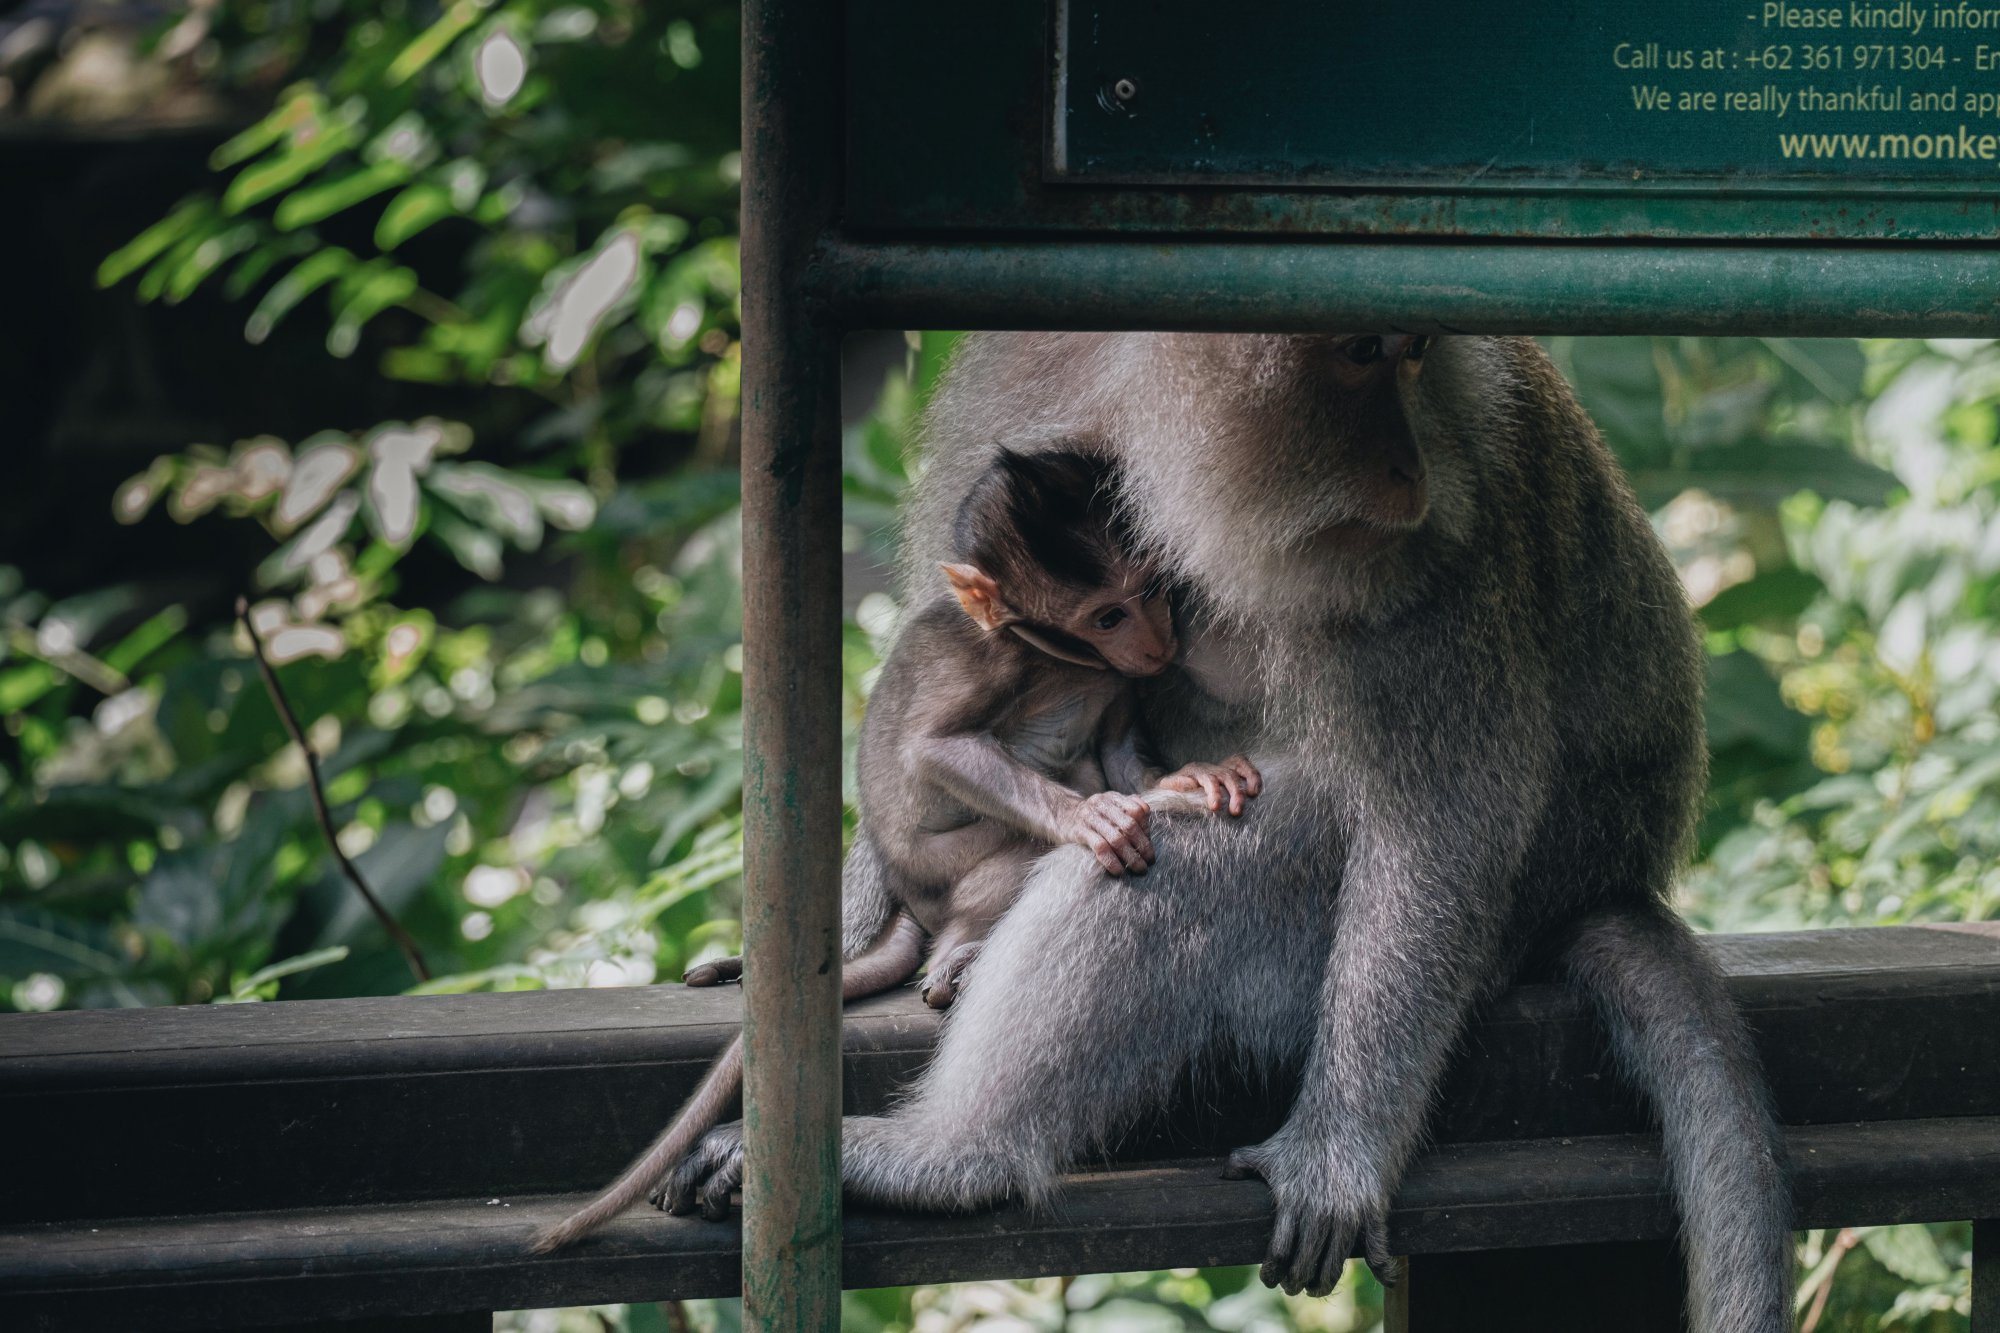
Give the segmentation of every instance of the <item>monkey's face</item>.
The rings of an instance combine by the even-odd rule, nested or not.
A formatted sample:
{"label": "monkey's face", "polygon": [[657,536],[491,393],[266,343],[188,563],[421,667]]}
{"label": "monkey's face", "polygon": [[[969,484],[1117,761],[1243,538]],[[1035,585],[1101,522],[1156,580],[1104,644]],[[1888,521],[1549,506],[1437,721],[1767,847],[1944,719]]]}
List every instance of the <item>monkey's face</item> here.
{"label": "monkey's face", "polygon": [[1160,580],[1150,567],[1121,560],[1115,563],[1106,587],[1091,592],[1071,606],[1057,629],[1089,645],[1113,670],[1129,677],[1155,676],[1172,663],[1178,651],[1171,610]]}
{"label": "monkey's face", "polygon": [[1159,335],[1130,347],[1122,415],[1128,484],[1144,540],[1206,594],[1204,605],[1257,618],[1362,609],[1399,576],[1398,552],[1426,527],[1439,496],[1435,463],[1419,428],[1432,358],[1431,340],[1402,334],[1334,335]]}

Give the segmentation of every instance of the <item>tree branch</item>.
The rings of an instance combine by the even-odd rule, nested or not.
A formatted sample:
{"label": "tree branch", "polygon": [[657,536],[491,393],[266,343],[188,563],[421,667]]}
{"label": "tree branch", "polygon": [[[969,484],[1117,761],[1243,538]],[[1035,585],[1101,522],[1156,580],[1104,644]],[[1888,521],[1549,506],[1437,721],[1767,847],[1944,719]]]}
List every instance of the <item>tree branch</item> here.
{"label": "tree branch", "polygon": [[339,868],[399,948],[418,982],[430,981],[431,973],[417,944],[374,893],[357,868],[340,847],[328,805],[317,758],[302,729],[268,659],[260,636],[252,622],[248,600],[239,596],[235,612],[249,638],[261,678],[287,733],[303,754],[307,770],[309,794],[320,829]]}

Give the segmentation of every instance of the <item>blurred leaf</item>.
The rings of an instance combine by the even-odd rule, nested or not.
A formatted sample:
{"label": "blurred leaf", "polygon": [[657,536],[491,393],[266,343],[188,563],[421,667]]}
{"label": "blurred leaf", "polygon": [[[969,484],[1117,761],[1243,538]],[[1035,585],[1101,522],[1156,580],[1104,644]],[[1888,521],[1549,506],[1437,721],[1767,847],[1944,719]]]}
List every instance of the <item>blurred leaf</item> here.
{"label": "blurred leaf", "polygon": [[1794,618],[1801,614],[1825,588],[1818,575],[1790,566],[1762,572],[1749,580],[1725,589],[1699,609],[1703,624],[1711,631],[1735,629],[1745,625]]}
{"label": "blurred leaf", "polygon": [[305,298],[350,270],[355,262],[352,255],[336,246],[310,254],[276,282],[255,308],[246,324],[245,338],[252,343],[262,343],[280,320]]}
{"label": "blurred leaf", "polygon": [[183,202],[165,218],[142,231],[138,236],[102,261],[97,272],[97,282],[103,287],[113,286],[165,252],[214,215],[213,203],[205,198],[194,198]]}
{"label": "blurred leaf", "polygon": [[1860,344],[1853,339],[1837,338],[1795,339],[1769,338],[1761,340],[1792,375],[1798,377],[1800,390],[1838,404],[1850,403],[1861,395],[1868,361]]}
{"label": "blurred leaf", "polygon": [[1718,750],[1745,744],[1774,755],[1789,757],[1805,753],[1810,730],[1806,719],[1786,706],[1769,669],[1752,653],[1739,651],[1708,658],[1709,673],[1706,702],[1707,726],[1711,747]]}
{"label": "blurred leaf", "polygon": [[1838,499],[1864,505],[1881,505],[1900,484],[1894,475],[1842,448],[1794,443],[1743,443],[1689,451],[1684,465],[1672,468],[1638,468],[1631,476],[1643,504],[1656,508],[1693,485],[1731,503],[1769,508],[1798,491],[1809,490],[1827,499]]}
{"label": "blurred leaf", "polygon": [[392,87],[408,80],[421,71],[446,50],[460,36],[475,23],[485,6],[470,0],[454,0],[440,18],[399,52],[387,69],[385,83]]}
{"label": "blurred leaf", "polygon": [[259,237],[258,229],[246,223],[220,230],[206,238],[173,268],[164,285],[164,295],[169,304],[178,304],[227,261],[255,246]]}
{"label": "blurred leaf", "polygon": [[307,141],[243,169],[231,182],[224,192],[221,203],[224,213],[236,214],[293,187],[319,170],[355,144],[355,136],[350,126],[334,122],[323,122],[320,132]]}
{"label": "blurred leaf", "polygon": [[[421,830],[408,823],[398,821],[383,828],[374,845],[353,860],[359,872],[388,911],[398,915],[437,874],[444,862],[448,824]],[[341,882],[344,898],[314,943],[318,947],[351,942],[381,931],[370,910],[351,885]],[[339,874],[329,866],[329,874]]]}
{"label": "blurred leaf", "polygon": [[124,961],[112,949],[108,933],[102,927],[30,908],[0,905],[0,974],[18,976],[44,970],[66,978],[115,975],[124,969]]}
{"label": "blurred leaf", "polygon": [[337,314],[327,336],[327,349],[338,358],[350,355],[358,347],[361,329],[380,313],[409,299],[419,288],[414,270],[376,260],[365,268],[345,274],[336,297]]}
{"label": "blurred leaf", "polygon": [[1945,1281],[1951,1272],[1928,1229],[1920,1225],[1901,1225],[1866,1229],[1861,1240],[1872,1257],[1891,1272],[1911,1282],[1929,1283]]}
{"label": "blurred leaf", "polygon": [[193,852],[165,854],[142,882],[133,918],[136,924],[158,930],[186,950],[192,951],[198,944],[217,935],[223,920],[223,907],[213,865],[207,856]]}
{"label": "blurred leaf", "polygon": [[386,206],[377,224],[374,243],[382,250],[393,250],[405,241],[439,221],[458,212],[447,189],[430,181],[422,181],[408,187]]}
{"label": "blurred leaf", "polygon": [[404,182],[408,176],[407,168],[395,161],[382,161],[290,194],[276,208],[274,222],[280,230],[289,231],[324,219]]}
{"label": "blurred leaf", "polygon": [[1664,458],[1668,444],[1662,406],[1663,400],[1653,339],[1640,337],[1577,339],[1570,342],[1574,385],[1587,410],[1629,466]]}
{"label": "blurred leaf", "polygon": [[315,968],[346,960],[350,951],[345,945],[307,952],[261,968],[236,982],[226,1000],[218,1000],[219,1003],[249,1001],[268,997],[263,993],[269,988],[274,992],[276,983],[286,977],[296,975]]}

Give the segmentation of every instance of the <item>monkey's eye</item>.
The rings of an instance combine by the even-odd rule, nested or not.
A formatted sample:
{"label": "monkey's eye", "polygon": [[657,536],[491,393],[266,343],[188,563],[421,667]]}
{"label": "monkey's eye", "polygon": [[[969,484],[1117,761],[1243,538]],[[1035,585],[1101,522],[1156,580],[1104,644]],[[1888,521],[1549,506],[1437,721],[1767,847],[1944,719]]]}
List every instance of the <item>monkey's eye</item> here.
{"label": "monkey's eye", "polygon": [[1386,355],[1381,337],[1372,335],[1356,339],[1347,346],[1346,353],[1349,360],[1357,365],[1368,365],[1381,361]]}
{"label": "monkey's eye", "polygon": [[1421,360],[1426,353],[1432,341],[1431,337],[1426,334],[1413,338],[1405,354],[1406,359],[1413,362]]}
{"label": "monkey's eye", "polygon": [[1098,629],[1108,631],[1114,628],[1126,618],[1128,613],[1122,606],[1114,606],[1102,612],[1096,619],[1094,623]]}

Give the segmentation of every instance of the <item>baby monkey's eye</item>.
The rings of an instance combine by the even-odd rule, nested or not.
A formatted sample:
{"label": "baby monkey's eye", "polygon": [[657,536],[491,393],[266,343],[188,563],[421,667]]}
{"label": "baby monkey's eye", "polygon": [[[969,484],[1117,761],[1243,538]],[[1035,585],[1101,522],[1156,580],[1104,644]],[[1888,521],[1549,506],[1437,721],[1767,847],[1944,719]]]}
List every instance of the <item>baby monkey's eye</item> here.
{"label": "baby monkey's eye", "polygon": [[1107,631],[1114,628],[1125,619],[1128,613],[1122,606],[1114,606],[1102,612],[1096,619],[1095,624],[1098,629]]}
{"label": "baby monkey's eye", "polygon": [[1383,360],[1385,353],[1383,342],[1379,336],[1367,336],[1356,339],[1347,346],[1346,353],[1348,359],[1358,365],[1367,365]]}

